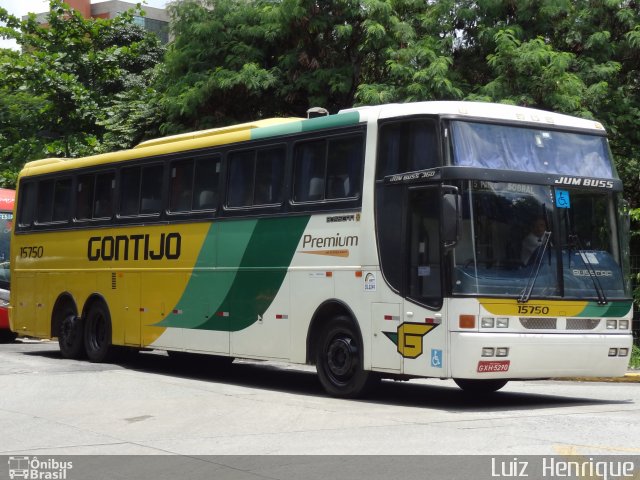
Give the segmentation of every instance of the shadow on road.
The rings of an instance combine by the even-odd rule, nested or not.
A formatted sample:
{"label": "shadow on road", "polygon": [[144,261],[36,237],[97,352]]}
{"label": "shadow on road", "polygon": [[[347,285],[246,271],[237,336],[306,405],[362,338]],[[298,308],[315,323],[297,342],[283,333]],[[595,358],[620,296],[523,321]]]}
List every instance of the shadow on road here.
{"label": "shadow on road", "polygon": [[[80,360],[67,360],[62,358],[56,343],[51,342],[36,349],[21,348],[20,354],[57,359],[72,367],[68,370],[88,369],[100,371],[124,368],[155,375],[166,375],[195,380],[309,396],[326,396],[314,371],[284,364],[268,362],[237,360],[229,365],[207,355],[182,356],[178,359],[169,357],[163,352],[135,352],[129,351],[122,353],[110,364],[93,364]],[[507,385],[506,390],[478,397],[464,392],[452,383],[438,380],[401,382],[384,379],[379,386],[365,398],[356,401],[366,404],[379,404],[436,409],[452,412],[480,412],[558,408],[574,406],[629,404],[627,400],[583,398],[508,390],[526,383],[516,382]]]}

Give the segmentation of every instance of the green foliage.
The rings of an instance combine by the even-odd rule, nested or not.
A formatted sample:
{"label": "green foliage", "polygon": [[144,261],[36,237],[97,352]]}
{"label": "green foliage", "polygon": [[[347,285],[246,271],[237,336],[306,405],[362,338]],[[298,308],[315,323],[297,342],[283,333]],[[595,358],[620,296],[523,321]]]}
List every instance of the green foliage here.
{"label": "green foliage", "polygon": [[113,21],[86,21],[55,0],[51,2],[50,26],[44,29],[31,17],[23,22],[0,11],[0,35],[17,38],[23,53],[0,51],[0,159],[8,166],[0,181],[9,184],[23,161],[48,155],[75,155],[127,147],[148,135],[179,132],[280,115],[303,115],[310,106],[324,106],[332,112],[352,105],[439,99],[483,100],[531,106],[601,120],[609,131],[611,147],[632,208],[640,208],[640,9],[637,1],[607,0],[441,0],[434,2],[415,0],[182,0],[169,4],[174,39],[160,65],[161,50],[154,39],[132,25],[131,11]]}
{"label": "green foliage", "polygon": [[640,346],[634,344],[632,348],[632,351],[630,359],[629,367],[633,369],[640,369]]}
{"label": "green foliage", "polygon": [[[4,50],[0,52],[0,86],[2,110],[0,116],[0,159],[5,169],[0,181],[11,187],[15,181],[16,173],[26,161],[51,156],[69,157],[87,155],[113,147],[132,146],[123,140],[141,137],[142,128],[148,128],[148,123],[130,123],[116,124],[110,120],[133,108],[123,106],[124,100],[139,101],[134,95],[149,95],[151,76],[148,72],[161,60],[163,51],[157,38],[133,23],[133,12],[127,12],[112,20],[87,19],[58,0],[51,0],[47,25],[40,25],[33,14],[25,20],[17,19],[0,9],[0,21],[7,25],[0,28],[0,35],[15,39],[22,50],[18,52]],[[123,137],[117,142],[112,141],[116,135]]]}
{"label": "green foliage", "polygon": [[618,171],[629,188],[631,204],[640,206],[639,147],[640,100],[639,96],[640,12],[635,2],[580,0],[515,0],[509,3],[492,0],[441,0],[435,3],[416,0],[184,0],[171,4],[175,40],[168,53],[159,84],[162,95],[161,103],[168,120],[163,127],[165,133],[215,126],[264,116],[302,114],[311,106],[323,106],[333,111],[353,105],[436,99],[461,99],[503,102],[551,110],[602,120],[611,134],[611,146],[618,159]]}
{"label": "green foliage", "polygon": [[216,126],[235,121],[244,121],[262,116],[302,114],[311,106],[323,106],[331,111],[355,104],[446,98],[461,98],[463,93],[451,76],[450,39],[438,39],[440,26],[428,20],[433,6],[421,1],[343,0],[316,1],[312,0],[210,0],[204,1],[186,0],[170,5],[175,41],[167,53],[164,73],[161,83],[164,96],[163,103],[169,120],[163,129],[168,132]]}

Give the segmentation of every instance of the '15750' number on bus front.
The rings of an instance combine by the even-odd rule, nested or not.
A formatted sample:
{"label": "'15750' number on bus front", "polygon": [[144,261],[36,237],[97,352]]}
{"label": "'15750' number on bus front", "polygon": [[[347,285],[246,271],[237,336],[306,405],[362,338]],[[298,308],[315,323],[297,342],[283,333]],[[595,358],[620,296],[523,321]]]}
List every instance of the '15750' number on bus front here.
{"label": "'15750' number on bus front", "polygon": [[40,258],[44,255],[44,250],[43,246],[26,246],[20,248],[20,258],[26,259],[29,258]]}
{"label": "'15750' number on bus front", "polygon": [[549,306],[533,305],[518,305],[518,314],[531,315],[545,315],[549,313]]}

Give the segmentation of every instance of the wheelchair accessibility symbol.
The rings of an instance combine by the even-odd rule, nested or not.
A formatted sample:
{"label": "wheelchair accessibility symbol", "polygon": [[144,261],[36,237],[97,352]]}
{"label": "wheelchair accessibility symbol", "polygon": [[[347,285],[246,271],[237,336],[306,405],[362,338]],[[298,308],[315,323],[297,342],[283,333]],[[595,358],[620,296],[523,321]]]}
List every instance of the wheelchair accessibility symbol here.
{"label": "wheelchair accessibility symbol", "polygon": [[556,204],[558,208],[569,208],[571,207],[570,202],[570,198],[569,191],[566,190],[556,189],[555,194],[556,192]]}
{"label": "wheelchair accessibility symbol", "polygon": [[442,350],[436,349],[431,349],[431,367],[438,368],[442,368]]}

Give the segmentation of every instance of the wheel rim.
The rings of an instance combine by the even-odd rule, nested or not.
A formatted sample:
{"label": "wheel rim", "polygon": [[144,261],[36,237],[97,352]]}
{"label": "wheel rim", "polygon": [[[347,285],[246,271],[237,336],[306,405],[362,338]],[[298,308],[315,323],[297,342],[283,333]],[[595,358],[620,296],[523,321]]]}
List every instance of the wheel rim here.
{"label": "wheel rim", "polygon": [[352,377],[358,366],[358,351],[357,346],[352,337],[344,335],[340,335],[332,338],[328,345],[326,352],[327,373],[334,383],[339,384],[347,383]]}

